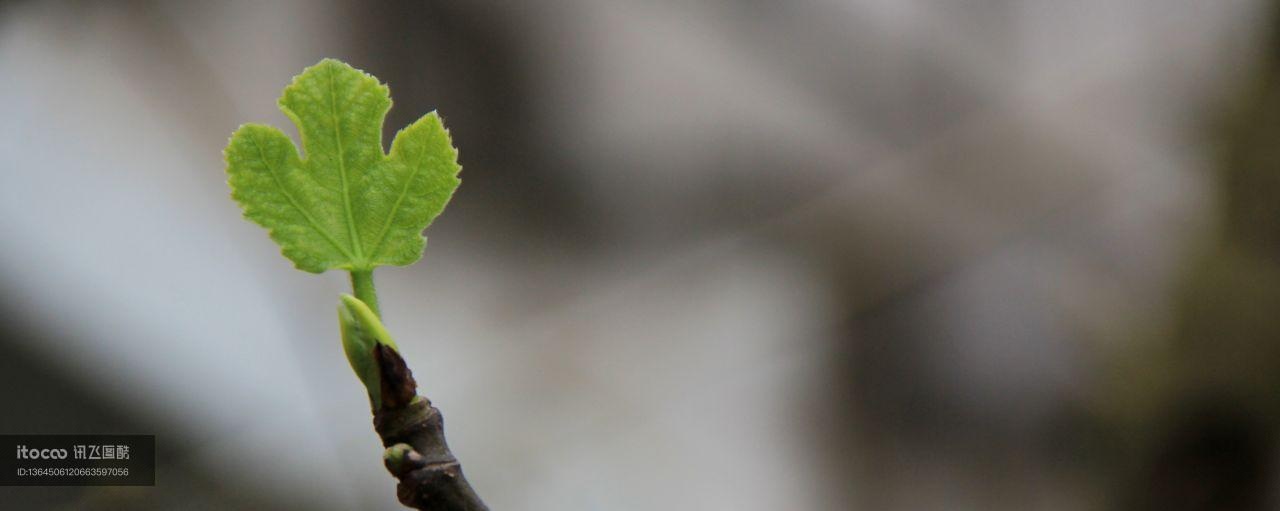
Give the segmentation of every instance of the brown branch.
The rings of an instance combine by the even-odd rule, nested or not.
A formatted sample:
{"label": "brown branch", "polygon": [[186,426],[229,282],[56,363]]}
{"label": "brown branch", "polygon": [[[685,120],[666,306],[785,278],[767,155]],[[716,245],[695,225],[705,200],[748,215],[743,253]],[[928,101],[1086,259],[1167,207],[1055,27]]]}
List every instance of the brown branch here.
{"label": "brown branch", "polygon": [[397,494],[399,501],[406,506],[420,510],[443,511],[488,511],[487,507],[471,487],[462,472],[461,465],[451,452],[446,442],[441,414],[426,397],[417,395],[417,384],[403,358],[393,349],[381,343],[375,343],[374,353],[381,375],[381,406],[374,414],[374,426],[385,447],[384,461],[389,472],[398,479]]}

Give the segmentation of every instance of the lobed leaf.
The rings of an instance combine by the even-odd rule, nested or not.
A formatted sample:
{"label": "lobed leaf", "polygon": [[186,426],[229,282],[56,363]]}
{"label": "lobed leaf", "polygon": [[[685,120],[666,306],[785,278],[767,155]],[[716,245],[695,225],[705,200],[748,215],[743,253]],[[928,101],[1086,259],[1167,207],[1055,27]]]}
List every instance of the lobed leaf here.
{"label": "lobed leaf", "polygon": [[419,259],[426,242],[421,233],[440,214],[459,184],[457,153],[439,115],[432,111],[396,134],[389,153],[383,153],[381,131],[391,101],[388,88],[371,76],[337,60],[326,59],[302,71],[284,91],[278,106],[299,127],[305,159],[289,137],[275,127],[247,123],[234,132],[224,152],[232,196],[242,207],[245,217],[265,228],[299,270],[317,273],[334,268],[361,271],[384,265],[408,265]]}

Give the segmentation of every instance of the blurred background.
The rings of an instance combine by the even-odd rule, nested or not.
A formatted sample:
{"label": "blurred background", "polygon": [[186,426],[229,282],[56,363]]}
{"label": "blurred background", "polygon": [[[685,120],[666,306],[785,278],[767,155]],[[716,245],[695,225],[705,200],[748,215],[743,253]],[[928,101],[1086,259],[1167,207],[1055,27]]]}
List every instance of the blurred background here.
{"label": "blurred background", "polygon": [[476,488],[494,510],[1245,510],[1280,509],[1280,58],[1276,2],[1265,0],[943,0],[426,2],[425,1],[5,2],[0,11],[0,433],[156,434],[160,459],[155,488],[0,488],[0,509],[399,510],[361,388],[340,351],[334,309],[346,275],[299,273],[229,198],[220,150],[239,123],[266,122],[296,133],[275,102],[293,75],[324,57],[340,58],[390,84],[394,102],[386,134],[437,108],[461,151],[463,186],[434,225],[421,263],[377,271],[384,316],[427,395],[444,411],[450,442]]}

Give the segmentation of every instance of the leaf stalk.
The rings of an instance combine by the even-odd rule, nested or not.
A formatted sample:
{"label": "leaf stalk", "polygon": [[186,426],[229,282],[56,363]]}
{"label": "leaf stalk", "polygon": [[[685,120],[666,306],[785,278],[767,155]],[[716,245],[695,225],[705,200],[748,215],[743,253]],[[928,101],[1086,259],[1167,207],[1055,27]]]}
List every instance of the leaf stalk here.
{"label": "leaf stalk", "polygon": [[372,275],[372,270],[364,270],[356,271],[354,270],[350,272],[350,279],[353,290],[353,294],[362,301],[380,318],[380,310],[378,302],[376,290]]}

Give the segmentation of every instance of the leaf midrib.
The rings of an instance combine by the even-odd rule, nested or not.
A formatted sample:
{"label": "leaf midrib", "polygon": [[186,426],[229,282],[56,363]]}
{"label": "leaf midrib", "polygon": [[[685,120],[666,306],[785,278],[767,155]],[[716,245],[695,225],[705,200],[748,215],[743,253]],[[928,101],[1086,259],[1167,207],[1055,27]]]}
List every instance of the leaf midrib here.
{"label": "leaf midrib", "polygon": [[345,166],[345,156],[340,127],[340,120],[336,108],[336,93],[334,89],[334,78],[335,66],[331,65],[328,67],[328,81],[330,112],[333,123],[335,142],[337,146],[338,166],[342,191],[345,221],[347,226],[352,248],[355,256],[347,255],[352,259],[353,267],[363,267],[366,263],[363,258],[361,243],[353,216]]}

